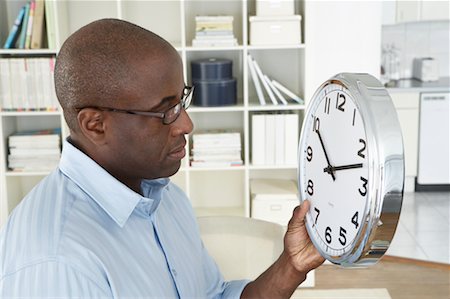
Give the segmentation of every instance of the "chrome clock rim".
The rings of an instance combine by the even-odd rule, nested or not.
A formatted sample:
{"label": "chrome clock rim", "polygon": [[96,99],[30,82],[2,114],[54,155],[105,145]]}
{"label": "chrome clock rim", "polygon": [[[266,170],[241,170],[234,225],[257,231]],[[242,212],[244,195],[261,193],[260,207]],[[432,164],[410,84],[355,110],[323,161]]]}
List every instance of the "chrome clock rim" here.
{"label": "chrome clock rim", "polygon": [[[332,256],[323,251],[313,236],[311,240],[324,257],[333,263],[346,267],[359,267],[375,264],[386,252],[393,238],[398,222],[402,204],[404,183],[404,165],[403,142],[399,122],[391,98],[386,90],[377,79],[368,74],[341,73],[334,76],[322,84],[313,95],[312,100],[316,100],[323,88],[332,83],[341,85],[348,89],[354,98],[354,102],[362,116],[366,133],[370,167],[369,178],[371,182],[364,217],[368,216],[361,227],[352,243],[352,250],[340,256]],[[301,147],[304,142],[307,118],[312,111],[313,105],[309,105],[303,122],[298,154],[299,159],[298,176],[299,193],[300,201],[304,201],[304,187],[300,172],[303,161],[302,151]],[[310,236],[314,235],[308,224],[307,229]]]}

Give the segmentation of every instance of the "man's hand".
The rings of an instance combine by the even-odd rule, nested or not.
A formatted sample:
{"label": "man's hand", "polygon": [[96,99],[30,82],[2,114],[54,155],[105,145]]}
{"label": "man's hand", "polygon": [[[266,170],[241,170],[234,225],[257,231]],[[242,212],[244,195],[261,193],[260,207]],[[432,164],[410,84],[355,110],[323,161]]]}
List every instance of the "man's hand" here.
{"label": "man's hand", "polygon": [[319,253],[311,241],[307,232],[305,224],[305,216],[309,209],[310,205],[309,201],[305,200],[302,205],[295,208],[291,220],[289,221],[287,233],[285,234],[284,241],[284,254],[287,254],[291,263],[297,271],[305,273],[320,266],[324,262],[324,258]]}
{"label": "man's hand", "polygon": [[290,298],[297,286],[303,282],[306,278],[307,273],[311,270],[321,265],[324,261],[312,243],[307,232],[304,218],[310,206],[309,201],[304,201],[301,206],[297,207],[294,211],[284,238],[284,251],[275,263],[254,281],[249,283],[244,289],[241,298],[268,298],[272,299],[283,298]]}

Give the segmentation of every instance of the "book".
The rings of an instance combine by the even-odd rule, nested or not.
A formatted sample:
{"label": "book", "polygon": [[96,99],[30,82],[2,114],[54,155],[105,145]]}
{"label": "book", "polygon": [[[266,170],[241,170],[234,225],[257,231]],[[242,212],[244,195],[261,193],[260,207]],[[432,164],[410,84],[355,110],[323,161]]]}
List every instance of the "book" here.
{"label": "book", "polygon": [[233,47],[238,45],[238,42],[233,33],[233,16],[196,16],[195,19],[196,23],[195,32],[195,37],[192,41],[192,47]]}
{"label": "book", "polygon": [[264,75],[264,77],[267,83],[273,92],[278,98],[282,104],[286,105],[288,104],[286,100],[282,94],[279,91],[273,84],[268,76]]}
{"label": "book", "polygon": [[10,142],[13,141],[20,140],[24,141],[27,140],[40,141],[55,140],[59,140],[61,132],[61,128],[56,128],[52,129],[34,130],[29,130],[17,132],[9,136],[8,138]]}
{"label": "book", "polygon": [[31,43],[30,48],[33,49],[38,49],[42,48],[43,44],[44,23],[45,5],[45,1],[43,0],[36,0],[33,22],[33,25],[31,39]]}
{"label": "book", "polygon": [[23,89],[22,86],[23,84],[22,73],[24,70],[24,59],[20,58],[10,58],[9,61],[10,67],[10,71],[11,97],[12,109],[16,111],[23,107],[22,98],[22,93]]}
{"label": "book", "polygon": [[53,75],[54,75],[54,57],[48,58],[41,57],[39,58],[29,58],[12,58],[0,59],[0,105],[2,110],[7,111],[55,111],[59,109],[59,104],[56,97]]}
{"label": "book", "polygon": [[234,18],[232,15],[204,15],[202,16],[195,16],[195,21],[198,22],[233,22]]}
{"label": "book", "polygon": [[26,35],[25,45],[25,49],[30,49],[31,45],[31,39],[33,28],[34,17],[35,11],[35,7],[36,3],[35,0],[31,0],[30,4],[30,8],[28,20]]}
{"label": "book", "polygon": [[256,60],[253,60],[253,63],[257,74],[271,100],[273,104],[274,105],[278,105],[278,103],[272,91],[264,78],[264,76]]}
{"label": "book", "polygon": [[266,137],[265,130],[265,114],[253,114],[252,117],[252,139],[251,137],[252,143],[251,147],[252,159],[252,165],[265,165],[265,148],[266,146],[265,141]]}
{"label": "book", "polygon": [[278,82],[274,80],[272,80],[272,83],[275,87],[288,96],[293,100],[300,104],[304,104],[304,101],[294,93],[288,89]]}
{"label": "book", "polygon": [[17,147],[10,147],[9,149],[10,155],[18,157],[21,156],[27,157],[25,156],[46,155],[59,155],[60,151],[59,147],[39,148],[35,149],[37,148]]}
{"label": "book", "polygon": [[265,132],[266,136],[265,143],[265,164],[268,165],[275,165],[275,151],[276,133],[275,118],[276,114],[266,114],[265,117]]}
{"label": "book", "polygon": [[284,132],[285,148],[284,147],[285,152],[284,156],[286,165],[293,165],[297,166],[297,162],[299,134],[299,119],[298,114],[285,114],[285,128]]}
{"label": "book", "polygon": [[284,165],[285,163],[285,129],[285,114],[276,114],[275,117],[275,137],[274,141],[275,153],[275,164],[278,165]]}
{"label": "book", "polygon": [[14,133],[8,137],[8,144],[9,150],[8,159],[8,167],[14,171],[47,171],[56,167],[59,161],[61,153],[60,142],[61,128],[55,128],[57,129],[23,131]]}
{"label": "book", "polygon": [[55,25],[56,27],[55,12],[55,1],[51,0],[52,1],[46,1],[45,4],[45,20],[46,24],[45,24],[47,36],[48,49],[56,49],[56,30]]}
{"label": "book", "polygon": [[195,47],[231,47],[236,46],[238,45],[237,40],[236,38],[230,39],[202,39],[194,38],[192,41],[192,46]]}
{"label": "book", "polygon": [[1,58],[0,59],[0,106],[2,111],[10,111],[14,108],[12,106],[11,95],[11,91],[10,72],[10,68],[9,59]]}
{"label": "book", "polygon": [[21,28],[21,31],[19,41],[19,47],[20,49],[24,49],[25,47],[26,38],[28,22],[29,18],[30,8],[31,3],[30,2],[25,5],[25,12]]}
{"label": "book", "polygon": [[251,77],[255,86],[255,87],[260,105],[264,106],[266,103],[262,89],[257,75],[254,67],[252,55],[248,55],[247,59],[248,65],[248,69],[249,67]]}
{"label": "book", "polygon": [[26,6],[24,6],[20,9],[19,14],[18,14],[6,40],[4,46],[5,49],[15,48],[16,42],[20,34],[20,30],[23,20],[25,14]]}

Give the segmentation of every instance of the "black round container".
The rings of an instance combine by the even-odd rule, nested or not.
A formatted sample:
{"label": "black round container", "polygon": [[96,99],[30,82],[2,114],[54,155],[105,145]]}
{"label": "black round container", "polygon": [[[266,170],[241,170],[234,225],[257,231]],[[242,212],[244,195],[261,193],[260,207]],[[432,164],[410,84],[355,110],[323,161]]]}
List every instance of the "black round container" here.
{"label": "black round container", "polygon": [[203,59],[195,60],[191,62],[191,73],[193,81],[198,80],[212,80],[227,79],[232,78],[232,61],[228,59],[212,58]]}
{"label": "black round container", "polygon": [[214,80],[203,80],[193,81],[195,88],[193,97],[194,105],[201,106],[220,106],[235,105],[237,101],[236,100],[236,81],[235,77],[230,79]]}
{"label": "black round container", "polygon": [[217,106],[236,105],[236,99],[237,90],[236,85],[236,79],[232,77],[232,61],[228,59],[212,58],[203,59],[195,60],[191,62],[191,71],[192,82],[195,87],[194,91],[193,100],[194,105],[201,106]]}

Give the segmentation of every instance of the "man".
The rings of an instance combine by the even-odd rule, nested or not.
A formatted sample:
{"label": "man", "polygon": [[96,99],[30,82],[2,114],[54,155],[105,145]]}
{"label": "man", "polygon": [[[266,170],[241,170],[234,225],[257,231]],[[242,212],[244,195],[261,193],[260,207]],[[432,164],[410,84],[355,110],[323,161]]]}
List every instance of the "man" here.
{"label": "man", "polygon": [[88,24],[69,37],[61,48],[55,69],[56,92],[70,130],[70,137],[65,141],[59,167],[34,188],[14,211],[0,235],[0,297],[69,297],[92,298],[100,297],[191,298],[288,298],[309,272],[324,261],[312,245],[305,230],[303,219],[309,207],[308,202],[295,210],[285,237],[285,250],[276,262],[255,281],[224,281],[217,267],[203,247],[190,203],[182,191],[166,179],[178,171],[182,159],[185,155],[185,136],[194,129],[186,110],[193,91],[183,83],[182,63],[177,51],[167,42],[158,36],[138,26],[119,20],[105,19]]}

